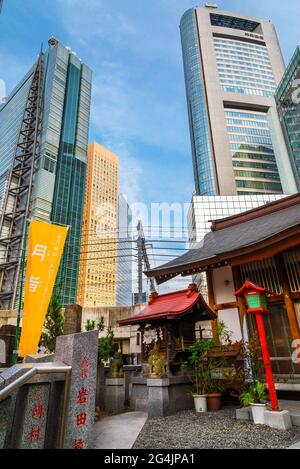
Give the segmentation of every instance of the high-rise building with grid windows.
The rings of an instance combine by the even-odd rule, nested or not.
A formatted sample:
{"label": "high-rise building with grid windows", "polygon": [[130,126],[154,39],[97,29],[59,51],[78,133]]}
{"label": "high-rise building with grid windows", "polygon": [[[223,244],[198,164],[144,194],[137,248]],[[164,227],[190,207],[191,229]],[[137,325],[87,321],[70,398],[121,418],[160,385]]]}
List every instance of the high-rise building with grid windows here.
{"label": "high-rise building with grid windows", "polygon": [[88,145],[88,158],[86,186],[84,196],[84,212],[82,228],[81,255],[77,301],[83,307],[117,306],[117,275],[118,245],[118,219],[119,157],[98,143],[94,142]]}
{"label": "high-rise building with grid windows", "polygon": [[205,8],[193,8],[185,12],[180,23],[186,89],[192,149],[196,194],[201,195],[245,195],[290,193],[295,192],[295,183],[293,178],[281,178],[279,169],[281,154],[274,151],[268,116],[270,109],[275,109],[274,93],[284,71],[284,64],[275,29],[270,21],[218,10],[216,4],[208,4]]}

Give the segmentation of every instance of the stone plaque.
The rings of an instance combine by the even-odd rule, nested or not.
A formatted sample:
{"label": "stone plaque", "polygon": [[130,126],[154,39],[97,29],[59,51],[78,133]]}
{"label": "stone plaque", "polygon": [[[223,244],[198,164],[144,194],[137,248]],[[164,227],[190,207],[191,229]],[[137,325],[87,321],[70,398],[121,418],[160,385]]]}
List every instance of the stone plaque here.
{"label": "stone plaque", "polygon": [[48,407],[50,387],[49,384],[33,384],[29,386],[26,402],[25,400],[25,407],[22,433],[20,439],[20,444],[17,446],[21,449],[43,449],[44,447],[46,427]]}
{"label": "stone plaque", "polygon": [[94,423],[95,402],[98,352],[98,331],[89,332],[57,337],[55,356],[55,361],[61,361],[72,367],[72,373],[67,428],[67,432],[65,444],[65,448],[70,449],[85,449],[90,447],[91,433]]}

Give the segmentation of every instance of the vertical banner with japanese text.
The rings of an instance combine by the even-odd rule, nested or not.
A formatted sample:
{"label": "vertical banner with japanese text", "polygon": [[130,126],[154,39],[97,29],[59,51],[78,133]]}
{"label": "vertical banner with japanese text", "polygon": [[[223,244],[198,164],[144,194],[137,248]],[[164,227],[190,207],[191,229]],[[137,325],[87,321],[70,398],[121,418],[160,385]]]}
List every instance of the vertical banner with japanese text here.
{"label": "vertical banner with japanese text", "polygon": [[22,321],[22,329],[19,347],[19,356],[23,357],[28,354],[35,354],[39,343],[47,311],[55,282],[63,251],[68,229],[67,227],[60,226],[40,221],[34,220],[30,222],[28,241],[26,272],[24,291],[24,301]]}

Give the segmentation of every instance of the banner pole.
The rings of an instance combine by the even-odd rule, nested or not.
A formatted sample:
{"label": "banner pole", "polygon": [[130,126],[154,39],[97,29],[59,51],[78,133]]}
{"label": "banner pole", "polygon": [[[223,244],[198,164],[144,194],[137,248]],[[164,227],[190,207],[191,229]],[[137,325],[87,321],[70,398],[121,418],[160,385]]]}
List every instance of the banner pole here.
{"label": "banner pole", "polygon": [[24,280],[25,260],[26,256],[27,238],[28,226],[28,220],[25,221],[26,224],[25,229],[25,235],[24,246],[22,254],[22,259],[20,277],[21,281],[20,282],[20,289],[19,298],[18,309],[17,320],[16,333],[15,337],[13,354],[12,361],[12,362],[14,366],[17,362],[18,354],[18,350],[19,334],[22,308],[23,286]]}

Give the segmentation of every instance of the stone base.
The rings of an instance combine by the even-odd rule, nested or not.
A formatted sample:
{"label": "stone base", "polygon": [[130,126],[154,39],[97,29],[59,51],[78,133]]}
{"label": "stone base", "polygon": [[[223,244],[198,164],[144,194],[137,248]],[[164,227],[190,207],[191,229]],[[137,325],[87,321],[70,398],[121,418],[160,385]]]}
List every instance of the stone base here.
{"label": "stone base", "polygon": [[300,415],[292,414],[291,412],[291,416],[292,424],[294,426],[300,427]]}
{"label": "stone base", "polygon": [[281,430],[287,430],[291,428],[292,427],[292,423],[289,411],[284,410],[282,411],[272,411],[266,410],[264,413],[265,425],[270,426],[268,427],[275,428]]}
{"label": "stone base", "polygon": [[148,389],[146,384],[148,380],[142,376],[137,377],[133,377],[131,381],[130,404],[130,411],[139,411],[148,412]]}
{"label": "stone base", "polygon": [[247,407],[236,409],[236,419],[238,420],[242,420],[246,421],[253,420],[252,416],[251,407]]}
{"label": "stone base", "polygon": [[157,417],[161,417],[173,414],[179,411],[193,409],[192,386],[191,382],[184,377],[180,376],[173,376],[175,377],[163,378],[152,378],[136,377],[132,379],[132,389],[130,399],[130,404],[131,410],[138,411],[143,411],[147,412],[150,418]]}
{"label": "stone base", "polygon": [[124,378],[109,378],[105,380],[105,391],[104,402],[105,410],[110,413],[115,414],[121,413],[125,411],[125,393]]}

